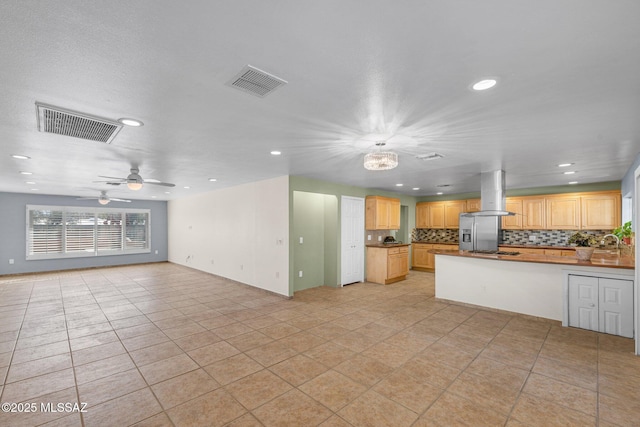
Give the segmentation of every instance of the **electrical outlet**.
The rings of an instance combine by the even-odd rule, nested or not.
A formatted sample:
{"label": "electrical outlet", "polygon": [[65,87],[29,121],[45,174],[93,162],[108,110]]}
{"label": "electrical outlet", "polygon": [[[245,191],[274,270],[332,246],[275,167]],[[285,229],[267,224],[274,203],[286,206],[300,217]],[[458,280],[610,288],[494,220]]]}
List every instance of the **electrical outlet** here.
{"label": "electrical outlet", "polygon": [[158,255],[158,250],[155,250],[155,255]]}
{"label": "electrical outlet", "polygon": [[299,243],[302,244],[303,244],[303,237],[300,237],[299,239]]}
{"label": "electrical outlet", "polygon": [[9,264],[12,265],[14,264],[14,259],[9,259]]}
{"label": "electrical outlet", "polygon": [[532,242],[537,240],[537,237],[534,235],[530,235],[529,237],[529,241],[533,241]]}
{"label": "electrical outlet", "polygon": [[378,241],[382,241],[382,236],[378,236]]}
{"label": "electrical outlet", "polygon": [[302,278],[303,276],[303,272],[301,269],[299,272],[299,277]]}
{"label": "electrical outlet", "polygon": [[372,236],[370,235],[368,235],[367,238],[368,241],[371,241],[372,240]]}

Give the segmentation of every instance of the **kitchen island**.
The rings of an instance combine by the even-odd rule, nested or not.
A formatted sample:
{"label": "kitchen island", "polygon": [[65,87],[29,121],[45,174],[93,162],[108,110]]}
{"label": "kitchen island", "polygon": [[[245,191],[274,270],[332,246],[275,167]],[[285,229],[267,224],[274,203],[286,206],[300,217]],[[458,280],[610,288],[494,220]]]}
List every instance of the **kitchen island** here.
{"label": "kitchen island", "polygon": [[594,254],[591,261],[580,261],[574,257],[531,254],[509,255],[479,254],[462,251],[450,251],[440,250],[434,252],[436,259],[435,286],[435,296],[442,299],[497,309],[560,321],[564,319],[567,302],[567,282],[569,273],[587,276],[626,277],[633,281],[635,262],[633,258],[606,254]]}

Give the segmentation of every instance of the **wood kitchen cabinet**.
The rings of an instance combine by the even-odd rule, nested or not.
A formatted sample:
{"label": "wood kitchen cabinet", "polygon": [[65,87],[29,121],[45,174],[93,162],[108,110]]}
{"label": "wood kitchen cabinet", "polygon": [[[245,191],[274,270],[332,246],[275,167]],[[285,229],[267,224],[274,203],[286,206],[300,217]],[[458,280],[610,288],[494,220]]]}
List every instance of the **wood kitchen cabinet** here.
{"label": "wood kitchen cabinet", "polygon": [[422,243],[412,243],[412,269],[422,271],[435,272],[435,255],[429,251],[434,250],[458,250],[459,246],[457,245]]}
{"label": "wood kitchen cabinet", "polygon": [[580,229],[581,223],[580,219],[581,207],[581,203],[580,196],[575,194],[551,196],[545,197],[546,211],[546,229],[558,230],[565,229],[576,230]]}
{"label": "wood kitchen cabinet", "polygon": [[416,228],[454,229],[459,227],[459,214],[466,211],[466,200],[456,200],[458,201],[434,202],[422,202],[416,204]]}
{"label": "wood kitchen cabinet", "polygon": [[477,212],[481,210],[481,199],[467,199],[466,202],[466,212]]}
{"label": "wood kitchen cabinet", "polygon": [[545,197],[522,197],[522,228],[530,230],[533,229],[546,229],[545,203]]}
{"label": "wood kitchen cabinet", "polygon": [[618,192],[604,192],[598,193],[585,194],[581,196],[581,228],[588,230],[609,230],[617,227],[621,225],[621,194]]}
{"label": "wood kitchen cabinet", "polygon": [[400,200],[396,199],[378,196],[367,196],[365,204],[365,228],[368,230],[396,230],[400,228]]}
{"label": "wood kitchen cabinet", "polygon": [[444,209],[444,228],[449,229],[455,229],[459,228],[459,214],[466,211],[466,201],[461,200],[459,201],[451,201],[445,202]]}
{"label": "wood kitchen cabinet", "polygon": [[522,219],[523,202],[521,198],[506,198],[505,207],[506,211],[515,213],[515,216],[506,216],[502,217],[502,229],[508,230],[513,229],[522,229]]}
{"label": "wood kitchen cabinet", "polygon": [[367,259],[366,280],[373,283],[386,284],[394,283],[406,279],[406,276],[409,272],[409,256],[408,245],[403,246],[381,247],[377,246],[373,247],[371,246],[367,247]]}

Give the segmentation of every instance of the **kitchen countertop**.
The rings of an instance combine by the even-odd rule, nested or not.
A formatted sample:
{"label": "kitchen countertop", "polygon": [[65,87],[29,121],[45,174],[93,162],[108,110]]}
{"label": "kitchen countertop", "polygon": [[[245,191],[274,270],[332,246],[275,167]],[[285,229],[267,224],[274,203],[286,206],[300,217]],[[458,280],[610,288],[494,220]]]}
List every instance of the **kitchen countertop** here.
{"label": "kitchen countertop", "polygon": [[410,244],[408,243],[393,243],[389,244],[377,243],[375,244],[367,244],[366,247],[385,248],[390,248],[399,247],[410,246]]}
{"label": "kitchen countertop", "polygon": [[[503,244],[499,244],[500,247],[511,248],[516,248],[539,249],[547,249],[570,250],[575,250],[575,247],[571,246],[563,246],[541,245],[525,245]],[[430,244],[453,245],[458,245],[458,242],[451,242],[429,241],[412,241],[412,243],[425,244]]]}
{"label": "kitchen countertop", "polygon": [[412,243],[423,244],[432,244],[451,245],[458,245],[458,243],[456,242],[448,242],[430,241],[412,241]]}
{"label": "kitchen countertop", "polygon": [[584,267],[603,267],[612,268],[635,269],[635,259],[631,257],[608,254],[594,254],[590,261],[581,261],[576,258],[565,256],[566,257],[537,254],[530,254],[522,253],[518,255],[508,255],[486,254],[472,253],[468,251],[448,250],[432,250],[431,252],[437,255],[443,255],[472,258],[505,261],[538,263],[572,265]]}

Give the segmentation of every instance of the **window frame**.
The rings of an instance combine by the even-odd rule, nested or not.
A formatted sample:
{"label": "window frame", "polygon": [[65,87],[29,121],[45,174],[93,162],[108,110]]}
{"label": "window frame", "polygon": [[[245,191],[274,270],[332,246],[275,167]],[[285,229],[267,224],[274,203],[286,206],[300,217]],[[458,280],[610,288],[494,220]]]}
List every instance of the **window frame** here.
{"label": "window frame", "polygon": [[[151,209],[145,209],[68,206],[31,205],[26,205],[26,234],[25,238],[26,246],[25,250],[26,260],[62,259],[71,258],[83,258],[107,256],[114,256],[136,254],[151,253]],[[32,211],[43,211],[62,212],[61,248],[61,252],[47,253],[40,253],[30,254],[30,249],[32,245],[33,224],[31,223],[30,216]],[[93,216],[93,251],[85,252],[67,252],[67,213],[91,213]],[[105,250],[99,248],[98,231],[98,214],[105,214],[120,215],[121,219],[121,249],[117,250]],[[127,214],[146,214],[146,246],[143,248],[127,248],[126,239],[126,220]]]}

